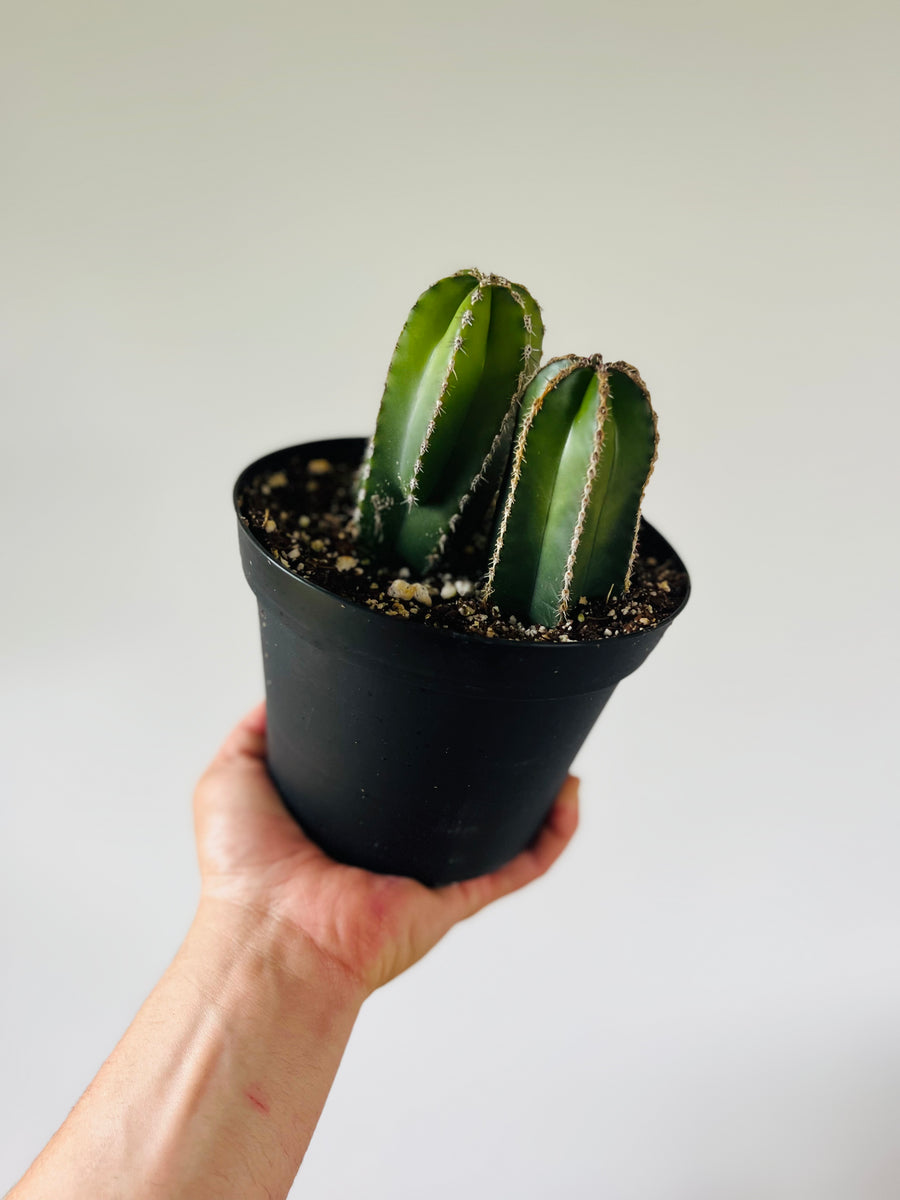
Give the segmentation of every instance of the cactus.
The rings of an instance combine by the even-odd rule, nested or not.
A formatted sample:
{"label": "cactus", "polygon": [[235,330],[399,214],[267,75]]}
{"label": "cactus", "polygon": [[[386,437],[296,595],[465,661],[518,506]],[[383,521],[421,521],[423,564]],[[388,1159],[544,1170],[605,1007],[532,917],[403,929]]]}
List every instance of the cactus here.
{"label": "cactus", "polygon": [[648,391],[636,369],[625,363],[604,364],[600,355],[589,358],[570,356],[550,360],[538,372],[524,392],[504,496],[498,510],[496,533],[484,594],[503,611],[551,628],[567,617],[572,602],[582,596],[607,598],[628,588],[644,490],[656,458],[657,426]]}
{"label": "cactus", "polygon": [[433,569],[450,547],[451,538],[478,525],[495,498],[508,460],[520,392],[536,371],[540,357],[543,329],[539,308],[526,290],[499,277],[468,269],[441,280],[421,295],[403,328],[390,365],[378,419],[357,495],[356,521],[360,543],[382,559],[400,558],[419,573]]}

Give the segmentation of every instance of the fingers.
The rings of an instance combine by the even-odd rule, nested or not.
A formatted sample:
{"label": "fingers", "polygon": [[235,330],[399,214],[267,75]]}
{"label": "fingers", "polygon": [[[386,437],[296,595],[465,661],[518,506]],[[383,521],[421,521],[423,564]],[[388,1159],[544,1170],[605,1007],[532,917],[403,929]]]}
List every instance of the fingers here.
{"label": "fingers", "polygon": [[473,915],[492,902],[525,886],[548,871],[572,839],[578,824],[579,780],[570,774],[566,780],[535,842],[509,863],[492,873],[446,887],[437,891],[446,897],[455,913],[454,919],[458,921]]}
{"label": "fingers", "polygon": [[216,754],[211,765],[214,767],[241,757],[264,759],[266,748],[266,701],[262,701],[243,717],[227,737]]}
{"label": "fingers", "polygon": [[509,871],[511,876],[515,875],[516,864],[521,861],[535,869],[534,878],[545,873],[558,859],[576,832],[579,815],[579,792],[580,780],[573,776],[568,776],[534,845],[506,867],[501,869],[501,873]]}
{"label": "fingers", "polygon": [[277,811],[282,807],[269,775],[266,763],[266,713],[264,701],[247,713],[229,734],[201,777],[194,794],[195,813],[198,817],[211,808],[231,808],[238,800],[242,805]]}
{"label": "fingers", "polygon": [[222,869],[224,863],[247,863],[258,850],[261,837],[293,851],[307,841],[285,806],[270,776],[266,760],[266,707],[262,702],[243,717],[229,734],[198,782],[193,795],[194,823],[201,869]]}

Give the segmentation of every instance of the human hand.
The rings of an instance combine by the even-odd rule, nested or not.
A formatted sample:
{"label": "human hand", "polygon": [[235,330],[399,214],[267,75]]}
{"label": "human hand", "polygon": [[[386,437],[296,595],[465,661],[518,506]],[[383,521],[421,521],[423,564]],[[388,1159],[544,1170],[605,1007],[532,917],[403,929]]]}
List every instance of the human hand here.
{"label": "human hand", "polygon": [[198,913],[179,952],[84,1096],[11,1195],[21,1200],[64,1194],[74,1200],[90,1200],[116,1192],[140,1200],[161,1196],[195,1200],[287,1196],[317,1123],[361,1005],[368,994],[422,957],[454,924],[543,874],[565,848],[577,826],[577,781],[570,776],[534,845],[496,873],[432,890],[411,879],[379,875],[334,862],[307,838],[282,803],[265,765],[265,709],[261,704],[236,726],[197,785],[194,817],[203,889]]}
{"label": "human hand", "polygon": [[544,874],[560,855],[575,832],[578,819],[578,781],[570,775],[534,844],[497,872],[432,890],[410,878],[377,874],[336,862],[309,840],[281,802],[265,764],[265,704],[260,704],[234,728],[197,785],[193,807],[204,902],[226,902],[246,911],[276,919],[285,935],[306,940],[369,993],[401,973],[429,951],[455,924]]}

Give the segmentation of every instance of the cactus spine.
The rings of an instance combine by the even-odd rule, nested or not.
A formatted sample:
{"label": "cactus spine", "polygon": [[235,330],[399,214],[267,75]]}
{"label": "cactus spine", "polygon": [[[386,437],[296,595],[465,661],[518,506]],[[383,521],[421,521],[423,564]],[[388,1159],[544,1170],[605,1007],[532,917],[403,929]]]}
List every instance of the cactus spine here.
{"label": "cactus spine", "polygon": [[599,355],[588,358],[568,356],[551,360],[541,368],[524,393],[504,496],[499,507],[495,540],[484,593],[505,612],[551,628],[567,617],[572,602],[582,596],[604,598],[627,589],[635,547],[643,492],[655,462],[658,439],[656,421],[646,386],[635,368],[623,362],[606,365]]}
{"label": "cactus spine", "polygon": [[419,297],[402,331],[390,365],[378,419],[358,493],[356,514],[360,541],[381,557],[396,556],[421,573],[433,568],[445,552],[465,513],[466,528],[476,525],[494,499],[508,459],[520,393],[539,366],[543,329],[539,308],[526,290],[500,277],[469,269],[439,281]]}

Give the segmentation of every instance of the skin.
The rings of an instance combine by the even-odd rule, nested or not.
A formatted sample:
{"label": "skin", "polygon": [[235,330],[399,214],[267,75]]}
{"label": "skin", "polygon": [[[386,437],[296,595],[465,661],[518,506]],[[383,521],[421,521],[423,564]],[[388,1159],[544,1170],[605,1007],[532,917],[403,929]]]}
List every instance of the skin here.
{"label": "skin", "polygon": [[334,862],[309,841],[283,807],[265,768],[265,708],[260,704],[233,730],[198,784],[193,804],[202,889],[196,917],[175,959],[74,1110],[6,1200],[151,1200],[271,1200],[287,1196],[318,1120],[361,1005],[371,993],[419,960],[458,922],[544,874],[560,855],[577,828],[577,781],[569,776],[535,844],[496,873],[433,890],[410,879],[377,875]]}

